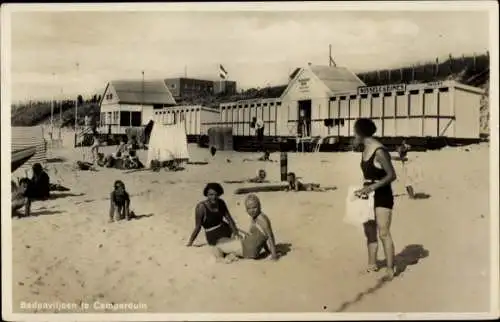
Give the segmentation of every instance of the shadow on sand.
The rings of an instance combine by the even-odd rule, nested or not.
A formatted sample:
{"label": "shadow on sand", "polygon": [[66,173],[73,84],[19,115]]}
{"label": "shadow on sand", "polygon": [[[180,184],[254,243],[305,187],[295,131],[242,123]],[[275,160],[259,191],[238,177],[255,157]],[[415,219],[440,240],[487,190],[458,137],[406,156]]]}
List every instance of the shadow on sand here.
{"label": "shadow on sand", "polygon": [[69,197],[74,197],[81,196],[85,195],[83,193],[77,194],[72,193],[68,193],[62,192],[64,193],[52,193],[48,199],[48,200],[52,200]]}
{"label": "shadow on sand", "polygon": [[[276,245],[276,250],[278,254],[279,258],[286,256],[292,249],[292,244],[290,243],[279,243],[277,244]],[[255,259],[260,260],[266,258],[270,255],[268,252],[263,252]]]}
{"label": "shadow on sand", "polygon": [[[422,245],[413,244],[407,246],[395,257],[396,273],[395,278],[399,277],[405,271],[408,266],[417,264],[419,260],[425,258],[429,256],[429,251],[425,249]],[[368,295],[373,294],[380,289],[385,285],[391,281],[381,277],[373,287],[371,287],[364,291],[357,294],[352,300],[342,303],[339,307],[335,312],[343,312],[353,305],[362,301],[364,297]],[[385,262],[380,261],[377,263],[380,268],[386,266]]]}
{"label": "shadow on sand", "polygon": [[46,159],[46,163],[60,163],[68,161],[64,158],[58,157],[54,157],[56,158],[50,158]]}
{"label": "shadow on sand", "polygon": [[28,218],[41,216],[50,215],[60,214],[64,212],[57,210],[38,210],[40,211],[35,211],[31,212],[29,216],[26,216],[17,211],[14,214],[13,212],[13,217],[17,217],[19,219],[26,219]]}
{"label": "shadow on sand", "polygon": [[152,217],[154,214],[152,213],[148,213],[150,214],[138,214],[140,215],[134,214],[134,216],[130,219],[133,220],[138,220],[140,219]]}
{"label": "shadow on sand", "polygon": [[423,199],[428,199],[432,196],[431,195],[424,193],[418,193],[414,194],[414,195],[412,199],[416,200]]}

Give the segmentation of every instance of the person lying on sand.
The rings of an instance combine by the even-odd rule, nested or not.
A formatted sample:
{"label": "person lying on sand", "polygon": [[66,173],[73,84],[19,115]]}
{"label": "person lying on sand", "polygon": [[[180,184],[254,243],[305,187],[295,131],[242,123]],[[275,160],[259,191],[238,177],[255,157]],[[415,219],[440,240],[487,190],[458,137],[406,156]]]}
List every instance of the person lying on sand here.
{"label": "person lying on sand", "polygon": [[224,183],[231,183],[229,184],[236,183],[267,183],[270,181],[265,180],[267,175],[265,171],[266,170],[260,169],[258,172],[257,176],[249,179],[243,180],[234,180],[224,181]]}
{"label": "person lying on sand", "polygon": [[113,222],[116,220],[120,220],[125,219],[130,220],[134,214],[130,210],[130,197],[126,190],[125,185],[120,179],[114,182],[114,188],[110,195],[110,206],[109,215],[110,217],[109,222]]}
{"label": "person lying on sand", "polygon": [[303,183],[299,181],[296,177],[295,173],[291,172],[287,174],[287,180],[288,184],[287,191],[293,191],[297,192],[300,191],[304,191],[323,192],[332,190],[336,190],[336,187],[326,187],[322,188],[319,184],[313,183]]}
{"label": "person lying on sand", "polygon": [[219,197],[225,192],[219,183],[208,183],[203,190],[203,194],[207,199],[198,203],[195,210],[195,227],[191,235],[187,244],[188,247],[192,246],[202,227],[204,229],[208,246],[209,245],[214,245],[222,238],[229,238],[232,236],[238,236],[239,232],[235,222],[231,215],[225,202]]}
{"label": "person lying on sand", "polygon": [[244,238],[222,239],[212,248],[217,259],[225,258],[226,262],[230,262],[239,258],[252,259],[258,258],[262,250],[271,254],[271,259],[278,260],[278,255],[274,235],[269,218],[262,212],[260,200],[255,194],[249,194],[245,200],[245,205],[247,213],[251,218],[251,225],[248,233],[244,233]]}
{"label": "person lying on sand", "polygon": [[[18,217],[29,216],[31,208],[31,202],[27,194],[30,183],[30,180],[27,178],[22,178],[19,182],[18,187],[13,181],[12,186],[12,216],[17,215]],[[17,211],[23,207],[24,207],[24,214],[22,215]]]}
{"label": "person lying on sand", "polygon": [[249,159],[247,158],[243,159],[243,162],[255,161],[272,162],[276,162],[270,159],[270,153],[268,151],[264,151],[264,154],[260,157],[257,159]]}

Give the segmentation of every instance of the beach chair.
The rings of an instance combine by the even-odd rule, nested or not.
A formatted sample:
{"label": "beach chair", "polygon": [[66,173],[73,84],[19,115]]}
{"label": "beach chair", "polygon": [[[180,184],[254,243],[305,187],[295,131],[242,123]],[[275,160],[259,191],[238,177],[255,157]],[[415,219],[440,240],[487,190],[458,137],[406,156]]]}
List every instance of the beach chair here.
{"label": "beach chair", "polygon": [[330,141],[332,139],[336,140],[336,136],[331,135],[329,136],[321,137],[318,139],[317,139],[313,152],[319,152],[322,144],[327,141]]}

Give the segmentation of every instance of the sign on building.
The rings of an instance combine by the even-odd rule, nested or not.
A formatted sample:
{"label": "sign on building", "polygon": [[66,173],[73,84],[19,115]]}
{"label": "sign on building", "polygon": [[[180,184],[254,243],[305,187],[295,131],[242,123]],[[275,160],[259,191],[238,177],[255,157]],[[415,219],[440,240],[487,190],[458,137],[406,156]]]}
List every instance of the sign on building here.
{"label": "sign on building", "polygon": [[383,92],[400,91],[405,91],[406,89],[406,84],[393,84],[389,85],[385,85],[366,87],[359,87],[358,90],[358,94],[370,94]]}

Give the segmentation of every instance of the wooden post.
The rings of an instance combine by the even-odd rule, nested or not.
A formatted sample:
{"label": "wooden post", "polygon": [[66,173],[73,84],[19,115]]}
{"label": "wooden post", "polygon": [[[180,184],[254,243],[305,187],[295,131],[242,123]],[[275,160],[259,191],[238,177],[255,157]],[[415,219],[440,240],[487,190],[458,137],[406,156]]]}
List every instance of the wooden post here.
{"label": "wooden post", "polygon": [[280,154],[280,165],[281,181],[287,181],[288,165],[287,152],[282,151]]}

